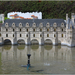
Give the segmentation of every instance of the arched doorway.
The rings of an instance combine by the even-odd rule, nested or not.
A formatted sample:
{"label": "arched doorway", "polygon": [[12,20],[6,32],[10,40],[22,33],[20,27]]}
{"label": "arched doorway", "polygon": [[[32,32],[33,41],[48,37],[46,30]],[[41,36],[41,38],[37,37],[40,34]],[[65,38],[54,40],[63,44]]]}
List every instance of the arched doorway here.
{"label": "arched doorway", "polygon": [[12,43],[9,39],[5,39],[4,41],[4,45],[11,45]]}
{"label": "arched doorway", "polygon": [[46,39],[44,42],[45,45],[52,45],[52,41],[50,39]]}
{"label": "arched doorway", "polygon": [[32,41],[31,39],[31,45],[39,45],[39,43],[37,39],[33,39]]}
{"label": "arched doorway", "polygon": [[26,42],[22,39],[20,39],[16,42],[20,45],[26,44],[24,43]]}

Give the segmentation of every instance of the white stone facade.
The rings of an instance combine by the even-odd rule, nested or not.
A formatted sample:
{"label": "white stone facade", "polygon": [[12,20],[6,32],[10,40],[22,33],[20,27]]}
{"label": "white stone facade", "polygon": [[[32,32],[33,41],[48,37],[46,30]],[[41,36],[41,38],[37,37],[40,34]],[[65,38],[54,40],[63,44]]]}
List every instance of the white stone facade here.
{"label": "white stone facade", "polygon": [[38,17],[38,19],[42,19],[42,12],[29,12],[25,13],[19,12],[10,12],[7,14],[7,18],[11,19],[13,18],[9,16],[11,15],[18,14],[20,16],[21,16],[25,18],[31,18],[31,15],[34,15]]}
{"label": "white stone facade", "polygon": [[66,14],[66,24],[65,21],[62,19],[43,19],[37,20],[39,19],[32,21],[34,20],[28,20],[18,19],[20,20],[16,19],[7,19],[4,23],[1,28],[1,34],[0,41],[1,39],[0,43],[3,44],[4,42],[4,40],[8,39],[10,40],[12,44],[17,44],[17,41],[21,39],[24,40],[25,44],[30,45],[32,40],[36,39],[38,41],[39,45],[44,45],[46,40],[50,40],[51,41],[53,45],[58,45],[60,41],[61,45],[66,45],[72,47],[70,46],[75,46],[75,29],[74,18],[74,14],[72,13],[71,17],[72,15],[71,19],[68,18],[68,14]]}

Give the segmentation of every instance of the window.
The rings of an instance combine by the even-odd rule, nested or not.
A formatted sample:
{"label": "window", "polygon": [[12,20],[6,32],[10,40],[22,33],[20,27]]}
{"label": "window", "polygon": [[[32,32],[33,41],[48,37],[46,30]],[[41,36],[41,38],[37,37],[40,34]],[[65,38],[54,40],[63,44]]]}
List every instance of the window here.
{"label": "window", "polygon": [[35,34],[33,34],[33,37],[35,37]]}
{"label": "window", "polygon": [[21,28],[20,31],[21,33]]}
{"label": "window", "polygon": [[21,33],[20,36],[21,38]]}
{"label": "window", "polygon": [[55,37],[56,37],[55,33],[54,36]]}
{"label": "window", "polygon": [[14,33],[14,28],[13,31]]}
{"label": "window", "polygon": [[1,32],[0,35],[1,37]]}
{"label": "window", "polygon": [[49,29],[46,30],[49,31]]}
{"label": "window", "polygon": [[8,31],[8,29],[5,30]]}
{"label": "window", "polygon": [[42,29],[39,30],[42,31]]}
{"label": "window", "polygon": [[47,34],[47,37],[49,37],[49,34]]}
{"label": "window", "polygon": [[8,37],[8,34],[6,34],[6,37]]}
{"label": "window", "polygon": [[35,31],[35,29],[32,30]]}
{"label": "window", "polygon": [[42,34],[40,34],[40,37],[42,37]]}
{"label": "window", "polygon": [[63,29],[62,30],[63,32]]}
{"label": "window", "polygon": [[72,37],[69,38],[72,39]]}
{"label": "window", "polygon": [[28,33],[28,28],[27,31]]}
{"label": "window", "polygon": [[28,37],[28,34],[25,36]]}
{"label": "window", "polygon": [[69,28],[72,29],[72,27]]}
{"label": "window", "polygon": [[53,30],[56,31],[56,28]]}
{"label": "window", "polygon": [[63,38],[63,33],[62,36]]}
{"label": "window", "polygon": [[14,38],[14,33],[13,36]]}

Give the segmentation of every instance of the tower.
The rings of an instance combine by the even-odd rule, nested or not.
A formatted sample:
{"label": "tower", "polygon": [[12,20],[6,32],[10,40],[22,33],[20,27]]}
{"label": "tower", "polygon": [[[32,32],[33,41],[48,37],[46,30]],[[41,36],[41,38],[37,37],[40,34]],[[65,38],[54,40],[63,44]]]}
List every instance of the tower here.
{"label": "tower", "polygon": [[2,15],[2,23],[4,23],[4,14],[0,14]]}
{"label": "tower", "polygon": [[74,13],[71,13],[71,19],[74,25]]}

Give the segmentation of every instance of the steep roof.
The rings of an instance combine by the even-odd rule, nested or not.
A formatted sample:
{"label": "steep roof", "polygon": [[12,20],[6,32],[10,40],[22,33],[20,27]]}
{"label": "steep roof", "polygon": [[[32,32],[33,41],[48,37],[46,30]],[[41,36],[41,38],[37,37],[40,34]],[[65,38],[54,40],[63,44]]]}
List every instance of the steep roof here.
{"label": "steep roof", "polygon": [[15,23],[16,26],[19,26],[19,23],[22,23],[23,26],[25,26],[27,22],[28,22],[31,27],[33,23],[36,23],[37,28],[41,22],[42,24],[43,22],[43,26],[46,26],[47,22],[51,24],[49,25],[52,26],[54,25],[52,24],[56,22],[58,27],[59,26],[60,26],[62,22],[63,22],[66,27],[66,24],[64,20],[65,19],[33,19],[35,20],[31,19],[6,19],[4,22],[4,24],[1,26],[5,26],[5,22],[6,23],[10,24],[8,25],[11,26],[13,22],[14,23]]}

